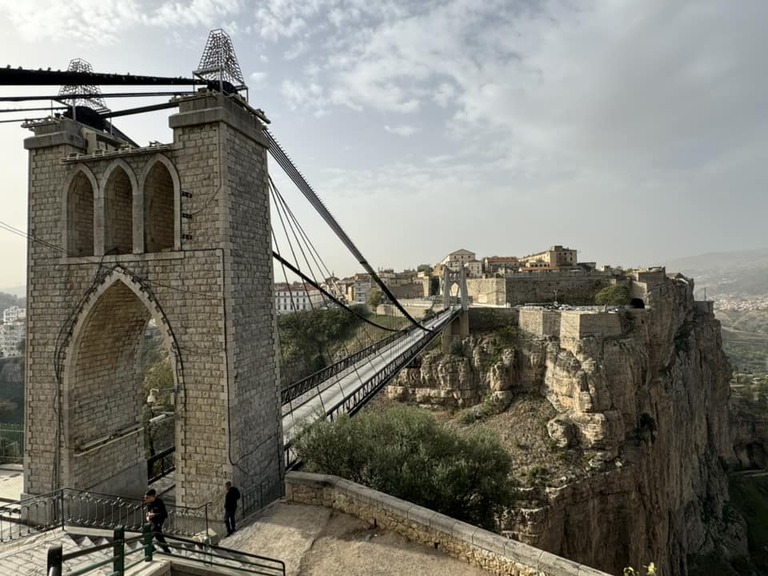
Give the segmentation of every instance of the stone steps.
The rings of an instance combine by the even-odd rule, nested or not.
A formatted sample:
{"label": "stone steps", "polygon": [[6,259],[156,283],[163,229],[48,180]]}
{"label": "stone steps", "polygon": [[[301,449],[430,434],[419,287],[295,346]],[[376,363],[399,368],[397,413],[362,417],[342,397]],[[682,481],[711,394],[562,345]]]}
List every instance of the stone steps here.
{"label": "stone steps", "polygon": [[[65,554],[113,542],[113,534],[109,531],[72,527],[65,530],[58,529],[32,536],[13,542],[0,545],[0,574],[14,574],[18,576],[45,576],[46,572],[48,551],[51,546],[61,545]],[[153,559],[159,562],[173,560],[200,566],[200,561],[211,562],[211,554],[203,549],[201,544],[168,540],[173,555],[156,554]],[[103,561],[111,560],[113,556],[112,548],[108,548],[85,556],[66,561],[64,574]],[[233,551],[215,550],[216,555],[213,559],[218,566],[235,568],[244,566],[239,560],[239,554]],[[142,557],[142,541],[126,544],[126,553],[137,551],[126,559],[126,563],[130,564]],[[113,572],[111,563],[90,573],[96,576],[108,576]],[[126,574],[138,571],[146,565],[142,563],[130,570]],[[133,538],[137,533],[126,534],[126,538]]]}

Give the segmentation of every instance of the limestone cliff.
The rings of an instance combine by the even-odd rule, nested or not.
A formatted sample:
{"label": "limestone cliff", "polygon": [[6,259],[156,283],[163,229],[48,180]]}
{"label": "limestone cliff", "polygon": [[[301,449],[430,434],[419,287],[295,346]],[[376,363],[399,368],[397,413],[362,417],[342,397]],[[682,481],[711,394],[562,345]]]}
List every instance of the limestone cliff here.
{"label": "limestone cliff", "polygon": [[[503,527],[512,537],[615,574],[628,564],[638,566],[654,560],[664,575],[687,575],[691,556],[743,557],[747,555],[744,521],[729,508],[725,463],[734,460],[728,420],[729,367],[721,346],[720,327],[708,303],[694,302],[692,280],[663,278],[651,285],[643,284],[632,287],[645,298],[645,310],[619,310],[604,326],[621,327],[617,330],[573,331],[574,316],[549,335],[507,330],[501,344],[498,337],[470,337],[450,355],[428,354],[417,367],[406,370],[389,390],[390,397],[426,405],[462,408],[491,395],[507,405],[518,390],[535,390],[547,399],[552,409],[545,424],[552,450],[583,457],[571,459],[581,472],[537,488],[539,505],[512,511]],[[600,326],[600,318],[595,316],[582,326]]]}

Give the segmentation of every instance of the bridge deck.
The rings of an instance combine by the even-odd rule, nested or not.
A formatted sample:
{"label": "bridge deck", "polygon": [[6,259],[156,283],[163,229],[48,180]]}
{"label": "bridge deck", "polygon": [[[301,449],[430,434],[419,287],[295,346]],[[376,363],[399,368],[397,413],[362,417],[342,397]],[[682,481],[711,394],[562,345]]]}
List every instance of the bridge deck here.
{"label": "bridge deck", "polygon": [[[437,336],[440,332],[456,315],[458,311],[449,309],[444,311],[423,324],[433,332],[427,332],[420,329],[413,330],[401,338],[358,362],[351,367],[322,383],[313,391],[304,395],[283,407],[283,432],[285,445],[290,445],[303,422],[311,422],[319,418],[332,417],[336,414],[355,410],[358,406],[354,405],[349,409],[344,409],[344,405],[349,399],[360,395],[371,381],[387,370],[400,358],[416,348],[425,346]],[[400,366],[388,379],[394,376],[404,366]],[[362,403],[367,401],[368,397],[360,399]]]}

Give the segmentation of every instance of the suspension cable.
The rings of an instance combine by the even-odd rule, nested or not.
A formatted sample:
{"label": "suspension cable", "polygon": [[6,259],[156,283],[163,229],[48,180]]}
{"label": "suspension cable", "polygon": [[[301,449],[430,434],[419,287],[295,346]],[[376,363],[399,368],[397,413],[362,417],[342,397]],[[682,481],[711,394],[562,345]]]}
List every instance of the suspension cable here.
{"label": "suspension cable", "polygon": [[425,331],[431,331],[411,316],[392,293],[387,285],[382,281],[329,211],[314,190],[298,170],[271,133],[265,127],[264,132],[270,143],[269,151],[272,156],[296,185],[302,193],[344,244],[389,299],[408,320]]}

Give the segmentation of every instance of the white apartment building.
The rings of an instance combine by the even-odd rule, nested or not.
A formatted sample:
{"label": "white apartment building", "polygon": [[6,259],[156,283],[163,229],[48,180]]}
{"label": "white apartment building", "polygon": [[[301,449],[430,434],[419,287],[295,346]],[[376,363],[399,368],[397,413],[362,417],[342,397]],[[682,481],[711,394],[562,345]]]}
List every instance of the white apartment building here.
{"label": "white apartment building", "polygon": [[0,356],[7,357],[17,357],[21,355],[18,348],[19,344],[24,340],[26,333],[26,319],[23,317],[10,322],[0,325]]}
{"label": "white apartment building", "polygon": [[8,324],[14,322],[19,319],[26,318],[26,308],[21,308],[17,306],[12,306],[12,307],[5,309],[3,313],[3,323]]}
{"label": "white apartment building", "polygon": [[301,311],[313,310],[324,306],[324,300],[323,295],[318,289],[311,285],[296,282],[292,284],[280,283],[275,285],[275,301],[277,313],[282,314]]}

